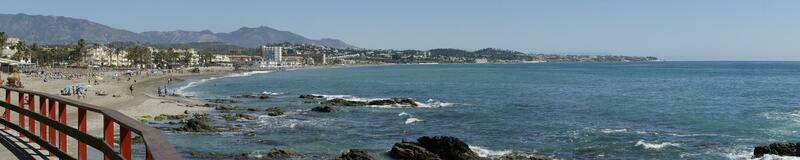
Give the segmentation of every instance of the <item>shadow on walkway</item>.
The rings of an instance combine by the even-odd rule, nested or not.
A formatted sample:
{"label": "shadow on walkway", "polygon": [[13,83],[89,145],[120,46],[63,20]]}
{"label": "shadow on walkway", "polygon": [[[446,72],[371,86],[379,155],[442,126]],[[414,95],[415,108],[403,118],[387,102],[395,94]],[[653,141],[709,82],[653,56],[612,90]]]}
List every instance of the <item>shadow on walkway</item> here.
{"label": "shadow on walkway", "polygon": [[9,133],[9,131],[0,129],[0,144],[2,145],[18,159],[23,160],[31,160],[42,159],[47,160],[50,158],[45,154],[43,153],[34,146],[30,144],[23,141],[19,136],[15,136],[16,134]]}

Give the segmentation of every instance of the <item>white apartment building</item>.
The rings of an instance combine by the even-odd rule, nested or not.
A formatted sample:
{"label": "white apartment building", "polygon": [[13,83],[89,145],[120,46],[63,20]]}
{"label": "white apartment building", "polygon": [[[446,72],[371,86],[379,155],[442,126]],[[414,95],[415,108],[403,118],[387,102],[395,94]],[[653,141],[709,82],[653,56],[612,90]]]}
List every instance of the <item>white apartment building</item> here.
{"label": "white apartment building", "polygon": [[282,47],[265,46],[267,45],[261,47],[262,51],[262,55],[266,64],[269,65],[280,65],[282,61],[282,55],[284,51]]}
{"label": "white apartment building", "polygon": [[128,52],[123,50],[119,51],[115,50],[117,49],[110,48],[103,46],[98,47],[92,47],[88,49],[83,59],[84,64],[92,66],[128,66],[132,64],[126,57]]}
{"label": "white apartment building", "polygon": [[187,57],[187,53],[188,53],[190,57],[190,61],[188,65],[192,66],[201,64],[200,63],[200,55],[199,55],[197,50],[193,48],[188,48],[190,49],[173,49],[173,52],[178,53],[180,54],[180,58],[185,58],[186,55]]}

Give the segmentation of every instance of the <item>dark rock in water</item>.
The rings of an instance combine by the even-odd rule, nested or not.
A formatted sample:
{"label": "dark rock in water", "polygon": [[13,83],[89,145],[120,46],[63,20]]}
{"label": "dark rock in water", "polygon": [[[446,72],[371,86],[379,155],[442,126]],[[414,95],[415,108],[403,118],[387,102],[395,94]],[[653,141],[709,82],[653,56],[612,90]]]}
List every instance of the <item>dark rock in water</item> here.
{"label": "dark rock in water", "polygon": [[396,102],[392,100],[385,99],[383,100],[376,100],[368,102],[368,105],[392,105],[397,104]]}
{"label": "dark rock in water", "polygon": [[226,99],[205,99],[209,102],[214,103],[226,104],[227,103],[238,103],[240,102],[236,100]]}
{"label": "dark rock in water", "polygon": [[257,96],[253,95],[245,94],[247,95],[239,95],[231,96],[231,98],[257,98]]}
{"label": "dark rock in water", "polygon": [[398,98],[386,99],[380,100],[376,100],[368,102],[368,105],[398,105],[403,106],[418,107],[418,104],[414,101],[413,100],[408,98],[403,98],[402,97]]}
{"label": "dark rock in water", "polygon": [[208,120],[201,118],[192,118],[187,121],[182,127],[178,129],[179,131],[192,132],[213,132],[218,130],[209,124]]}
{"label": "dark rock in water", "polygon": [[300,95],[299,98],[306,99],[316,99],[323,98],[323,96],[312,95],[310,94],[306,94],[304,95]]}
{"label": "dark rock in water", "polygon": [[261,109],[255,108],[247,108],[247,111],[255,112],[262,111]]}
{"label": "dark rock in water", "polygon": [[367,102],[355,101],[349,101],[344,99],[338,98],[334,98],[336,99],[332,99],[325,102],[325,104],[340,106],[362,106],[367,105]]}
{"label": "dark rock in water", "polygon": [[534,156],[536,155],[531,156],[527,156],[519,153],[512,153],[504,155],[498,159],[503,160],[552,160],[552,159],[548,157]]}
{"label": "dark rock in water", "polygon": [[302,157],[305,156],[301,153],[294,151],[284,149],[280,149],[274,148],[268,152],[266,156],[269,157],[273,158],[282,157]]}
{"label": "dark rock in water", "polygon": [[245,160],[252,159],[249,157],[251,157],[249,153],[241,153],[236,155],[235,155],[233,159],[236,160]]}
{"label": "dark rock in water", "polygon": [[245,119],[252,120],[256,119],[255,116],[250,115],[246,114],[236,113],[238,114],[226,114],[222,115],[223,119],[230,121],[233,121],[241,119]]}
{"label": "dark rock in water", "polygon": [[330,113],[335,112],[337,111],[332,107],[328,106],[318,106],[311,109],[311,111],[326,113]]}
{"label": "dark rock in water", "polygon": [[800,156],[800,143],[772,143],[772,144],[765,146],[761,146],[755,147],[754,151],[753,153],[756,158],[761,157],[765,154],[779,155],[784,156]]}
{"label": "dark rock in water", "polygon": [[336,158],[333,159],[335,160],[373,160],[375,159],[366,152],[366,151],[354,149],[350,149],[347,153],[345,153],[340,156]]}
{"label": "dark rock in water", "polygon": [[395,144],[389,152],[389,156],[396,159],[405,160],[441,160],[437,155],[431,152],[415,143],[411,142],[401,142]]}
{"label": "dark rock in water", "polygon": [[215,152],[208,152],[192,151],[187,152],[189,153],[190,157],[194,158],[205,159],[220,159],[227,158],[230,156],[228,155],[223,153]]}
{"label": "dark rock in water", "polygon": [[414,101],[413,100],[408,98],[404,98],[400,97],[401,98],[393,98],[393,101],[397,102],[397,104],[402,105],[408,105],[414,107],[418,107],[418,104]]}
{"label": "dark rock in water", "polygon": [[552,158],[547,157],[535,156],[531,156],[530,155],[529,160],[552,160]]}
{"label": "dark rock in water", "polygon": [[266,99],[270,98],[271,95],[269,94],[265,94],[261,93],[263,94],[249,95],[251,94],[241,95],[231,96],[231,98],[253,98]]}
{"label": "dark rock in water", "polygon": [[431,152],[436,154],[442,159],[451,160],[466,160],[481,159],[477,154],[471,150],[467,144],[457,138],[448,136],[438,136],[432,137],[424,136],[417,139],[419,145]]}
{"label": "dark rock in water", "polygon": [[217,105],[215,108],[215,110],[226,111],[235,110],[236,108],[236,107],[228,105]]}
{"label": "dark rock in water", "polygon": [[280,108],[274,107],[270,107],[265,110],[267,113],[267,115],[272,116],[276,116],[283,115],[284,113]]}

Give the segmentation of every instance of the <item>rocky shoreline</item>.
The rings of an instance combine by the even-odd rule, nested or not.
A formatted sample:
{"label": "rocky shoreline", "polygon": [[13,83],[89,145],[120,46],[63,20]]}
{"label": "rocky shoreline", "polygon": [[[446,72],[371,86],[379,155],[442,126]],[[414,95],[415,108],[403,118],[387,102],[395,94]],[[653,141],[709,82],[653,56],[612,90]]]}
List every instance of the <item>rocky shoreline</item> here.
{"label": "rocky shoreline", "polygon": [[[268,94],[245,94],[233,96],[229,99],[205,99],[206,103],[201,105],[197,104],[190,107],[199,107],[214,108],[212,113],[189,113],[188,111],[183,114],[175,115],[142,116],[140,120],[144,122],[150,122],[158,128],[179,133],[184,132],[213,134],[219,132],[237,132],[241,130],[240,126],[232,125],[222,125],[219,121],[255,120],[260,115],[273,116],[282,116],[285,110],[280,107],[245,107],[237,106],[241,101],[236,99],[256,99],[269,100]],[[472,151],[467,144],[455,137],[443,136],[422,136],[415,142],[401,141],[392,146],[387,146],[388,152],[381,155],[373,155],[363,150],[351,149],[335,157],[331,157],[327,159],[344,160],[369,160],[376,159],[375,156],[382,157],[390,157],[396,159],[409,159],[448,160],[452,159],[461,160],[476,160],[493,159],[514,160],[529,159],[534,160],[551,159],[547,157],[529,156],[517,154],[491,158],[478,156],[476,152]],[[317,95],[306,94],[298,96],[299,100],[309,103],[313,103],[319,105],[303,112],[313,112],[323,114],[331,114],[336,113],[337,107],[352,107],[378,105],[413,108],[420,106],[417,102],[409,98],[402,98],[378,99],[366,101],[357,101],[338,98],[327,98]],[[252,159],[297,158],[301,158],[305,156],[302,152],[279,148],[274,148],[264,153],[256,151],[252,152],[233,154],[191,152],[187,153],[192,156],[204,158],[231,158],[239,160]]]}

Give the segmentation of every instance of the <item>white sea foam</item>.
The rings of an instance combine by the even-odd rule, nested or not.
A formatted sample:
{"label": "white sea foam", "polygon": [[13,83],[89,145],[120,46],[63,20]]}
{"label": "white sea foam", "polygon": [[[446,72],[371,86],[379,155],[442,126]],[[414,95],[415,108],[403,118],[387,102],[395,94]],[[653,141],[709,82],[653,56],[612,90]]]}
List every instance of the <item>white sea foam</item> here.
{"label": "white sea foam", "polygon": [[469,148],[474,152],[478,154],[478,156],[483,157],[494,158],[499,157],[512,153],[512,151],[510,150],[502,150],[496,151],[498,150],[492,150],[477,146],[474,146],[470,145]]}
{"label": "white sea foam", "polygon": [[600,132],[608,134],[613,133],[622,133],[630,131],[627,129],[601,129]]}
{"label": "white sea foam", "polygon": [[680,147],[681,144],[678,143],[666,142],[659,143],[655,142],[652,143],[646,142],[643,140],[639,140],[635,145],[635,146],[639,146],[644,148],[645,149],[660,150],[666,147]]}
{"label": "white sea foam", "polygon": [[403,116],[411,116],[409,114],[405,112],[402,112],[397,115],[402,117]]}
{"label": "white sea foam", "polygon": [[[339,99],[343,99],[348,101],[367,102],[379,100],[386,100],[392,98],[368,98],[360,97],[349,95],[333,95],[315,94],[311,95],[317,96],[321,96],[326,100]],[[418,105],[417,107],[424,108],[428,108],[449,107],[455,105],[456,103],[443,102],[436,100],[432,99],[428,99],[428,100],[424,102],[414,101]],[[404,105],[367,105],[367,107],[382,108],[389,108],[408,107]]]}
{"label": "white sea foam", "polygon": [[273,71],[251,71],[253,72],[238,73],[234,73],[219,77],[212,77],[199,80],[187,83],[186,85],[182,86],[175,90],[175,93],[182,95],[186,95],[190,93],[188,93],[183,90],[202,84],[207,82],[213,80],[224,78],[238,77],[242,77],[251,76],[256,74],[269,73]]}
{"label": "white sea foam", "polygon": [[423,120],[416,118],[412,118],[414,117],[406,119],[405,124],[409,124],[423,121]]}
{"label": "white sea foam", "polygon": [[796,111],[786,112],[767,112],[761,113],[761,116],[771,120],[791,121],[798,123],[796,122],[800,122],[800,110],[794,110]]}
{"label": "white sea foam", "polygon": [[759,159],[764,160],[800,160],[800,157],[786,156],[773,155],[769,154],[765,154],[764,156]]}

